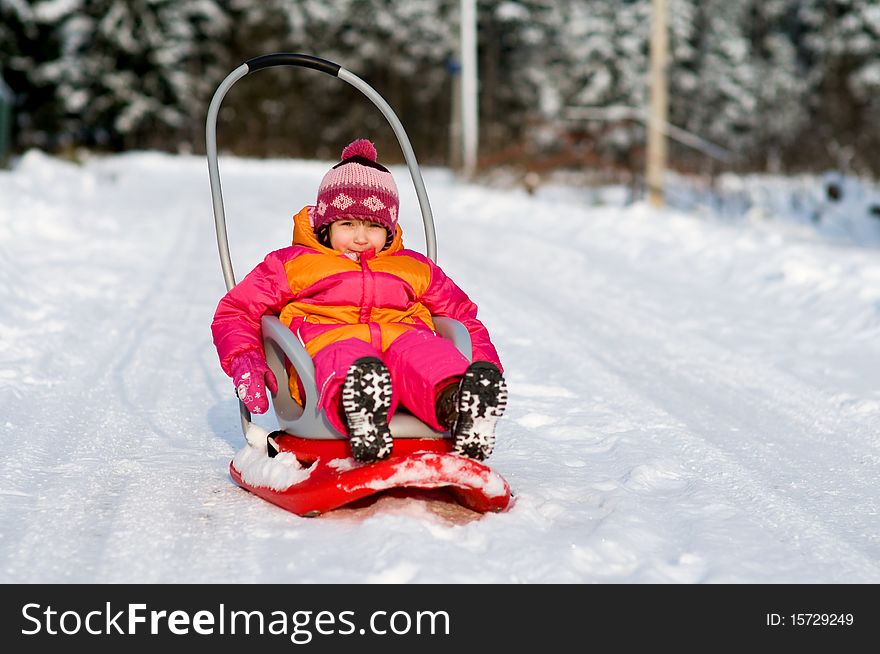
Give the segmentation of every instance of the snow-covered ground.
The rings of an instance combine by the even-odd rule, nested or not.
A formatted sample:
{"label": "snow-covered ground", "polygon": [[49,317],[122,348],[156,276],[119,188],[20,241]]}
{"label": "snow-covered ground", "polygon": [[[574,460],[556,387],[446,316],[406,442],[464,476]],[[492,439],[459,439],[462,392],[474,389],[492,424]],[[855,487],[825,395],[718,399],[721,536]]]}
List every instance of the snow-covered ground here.
{"label": "snow-covered ground", "polygon": [[[764,187],[774,202],[739,219],[696,208],[688,213],[610,201],[576,188],[543,187],[536,194],[464,184],[442,169],[425,171],[437,225],[440,263],[478,303],[507,369],[512,396],[490,464],[508,479],[517,497],[511,511],[470,520],[444,514],[427,501],[389,498],[363,510],[341,510],[317,519],[297,518],[238,488],[228,476],[228,462],[243,444],[232,386],[217,365],[208,324],[224,288],[216,250],[205,160],[148,153],[92,159],[75,166],[32,151],[0,175],[0,467],[0,582],[880,582],[880,222],[843,203],[817,224],[785,198],[787,181]],[[269,251],[289,243],[292,213],[311,201],[328,162],[226,160],[221,162],[232,251],[239,279]],[[424,240],[414,196],[404,170],[396,168],[407,244],[422,251]],[[772,216],[784,203],[791,215]]]}

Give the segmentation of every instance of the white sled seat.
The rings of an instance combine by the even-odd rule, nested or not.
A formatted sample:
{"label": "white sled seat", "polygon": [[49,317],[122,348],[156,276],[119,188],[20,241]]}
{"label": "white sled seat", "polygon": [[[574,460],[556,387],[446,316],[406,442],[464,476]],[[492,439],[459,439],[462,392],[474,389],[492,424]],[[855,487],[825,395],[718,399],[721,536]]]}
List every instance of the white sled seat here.
{"label": "white sled seat", "polygon": [[[317,405],[317,388],[313,361],[297,337],[275,315],[264,315],[262,319],[262,331],[267,363],[277,378],[279,392],[272,397],[273,405],[279,424],[279,428],[293,435],[314,439],[336,439],[347,438],[331,425]],[[438,432],[407,412],[398,410],[390,422],[391,435],[396,438],[439,438],[448,437],[448,432]],[[472,360],[472,344],[469,332],[461,322],[447,317],[432,317],[437,334],[449,339],[468,360]],[[291,362],[304,388],[304,406],[300,406],[290,395],[287,361]]]}

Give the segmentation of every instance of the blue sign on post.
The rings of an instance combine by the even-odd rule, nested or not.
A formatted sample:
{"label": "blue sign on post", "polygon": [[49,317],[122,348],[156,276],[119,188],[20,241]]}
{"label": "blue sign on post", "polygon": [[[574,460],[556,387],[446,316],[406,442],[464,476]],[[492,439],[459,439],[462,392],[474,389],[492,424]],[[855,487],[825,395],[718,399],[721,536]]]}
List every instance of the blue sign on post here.
{"label": "blue sign on post", "polygon": [[8,161],[11,148],[12,118],[12,113],[14,98],[12,91],[5,82],[0,73],[0,166],[5,166]]}

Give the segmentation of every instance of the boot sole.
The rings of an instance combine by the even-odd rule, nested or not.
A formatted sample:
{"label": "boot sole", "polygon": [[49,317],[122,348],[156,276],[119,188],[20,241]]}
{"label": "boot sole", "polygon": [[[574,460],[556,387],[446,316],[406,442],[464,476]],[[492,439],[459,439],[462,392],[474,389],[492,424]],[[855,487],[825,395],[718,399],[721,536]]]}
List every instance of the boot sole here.
{"label": "boot sole", "polygon": [[386,458],[392,453],[393,441],[388,423],[388,414],[391,404],[392,393],[391,376],[386,366],[377,357],[364,357],[354,362],[348,371],[342,390],[341,401],[349,432],[351,450],[354,458],[362,462],[372,462]]}
{"label": "boot sole", "polygon": [[466,371],[459,387],[458,402],[458,415],[453,429],[454,453],[483,461],[492,453],[495,443],[495,427],[498,420],[503,414],[506,408],[508,393],[506,383],[497,367],[487,362],[474,362]]}

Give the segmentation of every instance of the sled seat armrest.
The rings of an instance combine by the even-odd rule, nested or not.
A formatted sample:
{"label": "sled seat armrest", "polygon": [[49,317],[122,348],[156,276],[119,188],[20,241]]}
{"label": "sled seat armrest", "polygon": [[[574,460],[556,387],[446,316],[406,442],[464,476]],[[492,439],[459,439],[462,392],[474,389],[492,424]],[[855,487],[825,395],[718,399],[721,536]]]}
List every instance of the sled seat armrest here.
{"label": "sled seat armrest", "polygon": [[[295,368],[302,382],[307,387],[315,387],[315,373],[314,364],[310,356],[295,334],[274,315],[263,315],[261,323],[264,340],[277,344],[288,358]],[[267,359],[270,353],[266,352]]]}
{"label": "sled seat armrest", "polygon": [[451,341],[456,347],[470,362],[473,358],[472,343],[470,334],[464,324],[459,321],[452,318],[440,316],[432,316],[432,319],[436,333]]}
{"label": "sled seat armrest", "polygon": [[[295,334],[274,315],[269,314],[262,316],[261,323],[262,333],[267,363],[277,378],[279,385],[279,392],[272,396],[272,403],[281,428],[313,438],[328,439],[341,437],[318,408],[314,363],[303,345]],[[293,366],[304,390],[304,403],[301,407],[292,397],[288,388],[290,381],[288,373],[288,361]]]}

